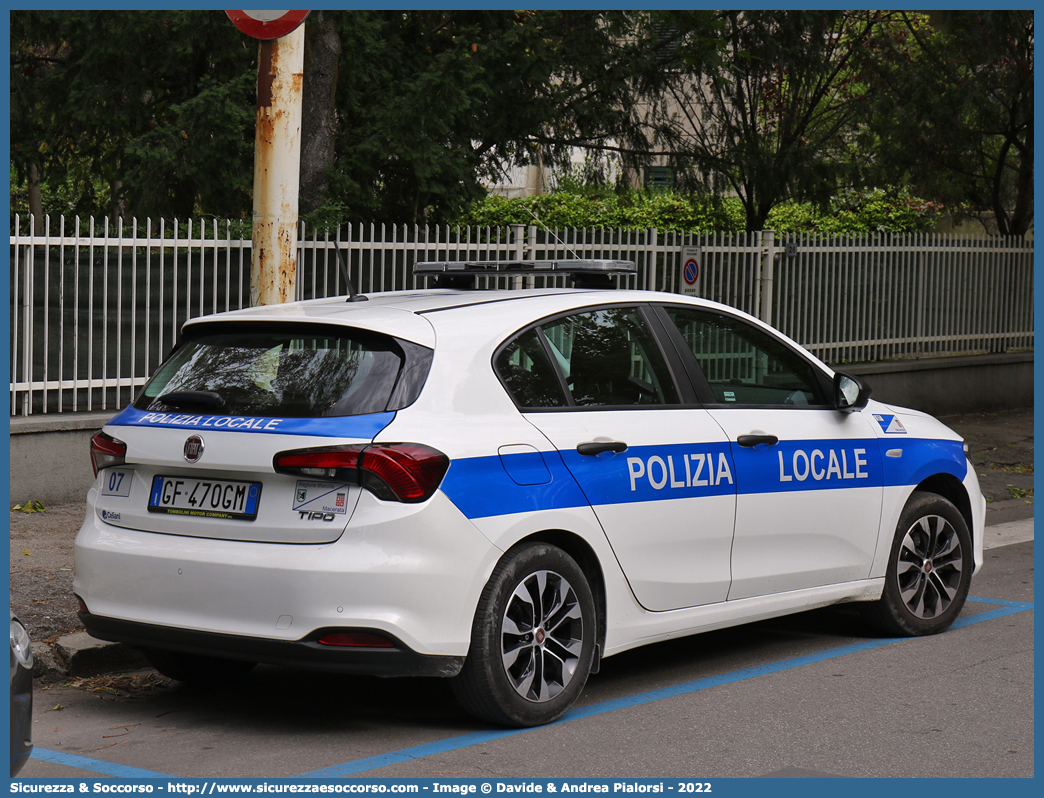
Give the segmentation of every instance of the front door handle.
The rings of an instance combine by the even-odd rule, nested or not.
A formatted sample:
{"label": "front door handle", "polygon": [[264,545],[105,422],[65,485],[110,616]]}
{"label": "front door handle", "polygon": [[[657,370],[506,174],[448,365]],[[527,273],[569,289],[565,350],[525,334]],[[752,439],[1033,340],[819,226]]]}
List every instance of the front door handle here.
{"label": "front door handle", "polygon": [[748,448],[752,448],[762,444],[770,446],[774,445],[778,443],[778,437],[766,434],[748,434],[746,435],[740,435],[737,439],[737,443],[741,446]]}
{"label": "front door handle", "polygon": [[627,450],[628,446],[625,442],[619,441],[594,441],[592,442],[584,442],[577,445],[576,449],[579,454],[587,456],[594,456],[606,452],[621,453]]}

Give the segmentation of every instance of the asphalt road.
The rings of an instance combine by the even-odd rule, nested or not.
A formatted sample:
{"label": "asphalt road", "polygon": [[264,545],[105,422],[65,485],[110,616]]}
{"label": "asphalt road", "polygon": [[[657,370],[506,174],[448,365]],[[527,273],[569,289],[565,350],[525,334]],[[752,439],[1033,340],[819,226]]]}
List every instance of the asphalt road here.
{"label": "asphalt road", "polygon": [[875,635],[849,607],[831,608],[651,646],[607,659],[575,708],[561,722],[537,729],[507,732],[490,728],[464,715],[440,680],[384,680],[333,676],[262,667],[238,683],[203,692],[151,679],[147,673],[37,691],[34,727],[35,753],[20,777],[134,777],[209,778],[317,776],[423,778],[679,777],[703,780],[762,777],[829,777],[1022,778],[1033,776],[1033,545],[1031,520],[993,528],[985,567],[973,582],[970,600],[954,629],[930,638],[892,640]]}

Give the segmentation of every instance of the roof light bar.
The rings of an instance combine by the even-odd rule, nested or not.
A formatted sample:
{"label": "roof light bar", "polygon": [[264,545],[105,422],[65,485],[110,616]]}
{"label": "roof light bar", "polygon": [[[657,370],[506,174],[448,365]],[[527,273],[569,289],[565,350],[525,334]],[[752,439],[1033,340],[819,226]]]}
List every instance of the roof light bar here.
{"label": "roof light bar", "polygon": [[505,273],[516,275],[557,273],[564,274],[634,274],[638,271],[634,261],[599,259],[567,259],[561,260],[461,261],[437,261],[417,262],[414,267],[414,273],[418,275],[483,275]]}

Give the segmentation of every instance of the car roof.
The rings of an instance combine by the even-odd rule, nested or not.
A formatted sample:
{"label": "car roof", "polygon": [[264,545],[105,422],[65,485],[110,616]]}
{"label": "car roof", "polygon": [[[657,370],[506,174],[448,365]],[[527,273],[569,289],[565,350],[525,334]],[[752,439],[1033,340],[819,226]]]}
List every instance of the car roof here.
{"label": "car roof", "polygon": [[578,291],[571,289],[542,289],[515,291],[484,291],[445,289],[421,289],[368,294],[364,301],[348,301],[343,296],[252,307],[189,319],[183,326],[184,332],[191,332],[194,327],[216,323],[251,322],[305,322],[362,327],[430,347],[434,347],[434,333],[431,323],[424,319],[423,314],[435,311],[463,308],[495,302],[515,301],[538,295],[548,296],[583,293],[604,295],[612,293],[605,291]]}
{"label": "car roof", "polygon": [[718,309],[749,317],[736,309],[712,301],[685,295],[633,289],[613,290],[599,289],[545,288],[506,290],[421,289],[367,294],[364,301],[348,301],[344,296],[254,307],[195,318],[186,322],[183,328],[187,333],[199,325],[235,322],[308,322],[358,327],[386,334],[431,348],[435,347],[436,327],[481,325],[482,337],[504,335],[537,320],[573,309],[610,304],[668,303],[689,304]]}

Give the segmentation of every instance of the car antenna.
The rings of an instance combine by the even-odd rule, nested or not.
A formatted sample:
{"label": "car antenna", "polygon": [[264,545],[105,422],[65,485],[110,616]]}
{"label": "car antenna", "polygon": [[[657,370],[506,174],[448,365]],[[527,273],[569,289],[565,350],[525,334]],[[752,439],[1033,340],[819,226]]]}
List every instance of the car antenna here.
{"label": "car antenna", "polygon": [[[608,274],[596,275],[585,275],[573,275],[573,288],[590,288],[605,289],[614,287]],[[559,238],[556,233],[550,230],[528,205],[525,210],[537,221],[547,234],[577,259],[581,259],[579,254]]]}
{"label": "car antenna", "polygon": [[354,287],[350,277],[347,265],[341,255],[340,248],[335,245],[335,252],[339,268],[345,281],[347,287],[348,295],[345,302],[353,302],[368,301],[368,297],[357,292]]}
{"label": "car antenna", "polygon": [[530,207],[526,206],[527,211],[540,225],[548,235],[554,237],[555,241],[565,249],[575,258],[580,259],[580,257],[578,253],[564,242],[552,231],[545,224],[535,213]]}

